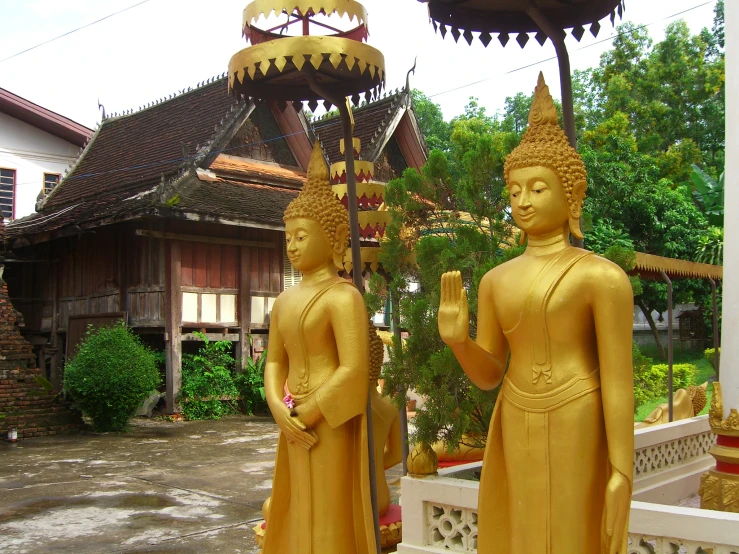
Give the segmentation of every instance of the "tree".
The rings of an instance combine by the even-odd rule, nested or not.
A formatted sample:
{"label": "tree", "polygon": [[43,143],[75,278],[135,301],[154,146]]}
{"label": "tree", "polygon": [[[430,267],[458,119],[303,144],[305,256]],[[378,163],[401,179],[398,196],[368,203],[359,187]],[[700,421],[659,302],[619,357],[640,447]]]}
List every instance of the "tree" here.
{"label": "tree", "polygon": [[[602,254],[611,246],[631,247],[636,250],[666,257],[692,260],[707,226],[706,219],[693,202],[687,187],[674,185],[671,181],[659,178],[660,169],[658,160],[639,151],[636,138],[631,131],[626,114],[618,113],[592,130],[584,133],[579,150],[587,169],[590,183],[585,208],[591,221],[591,229],[585,236],[585,246]],[[659,283],[645,282],[636,300],[650,325],[659,348],[663,350],[651,313],[655,309],[661,312],[666,308],[665,286]],[[675,295],[678,300],[696,300],[706,292],[702,284],[694,281],[681,281],[675,284]]]}
{"label": "tree", "polygon": [[[477,292],[480,279],[488,270],[520,253],[521,249],[510,245],[512,229],[507,220],[505,185],[502,178],[502,166],[506,156],[521,138],[515,131],[502,129],[499,118],[490,116],[471,98],[464,114],[452,120],[448,145],[443,150],[432,150],[427,163],[421,170],[407,169],[402,176],[387,185],[385,199],[392,215],[381,257],[383,266],[392,279],[387,286],[378,278],[371,279],[368,305],[379,306],[381,299],[391,292],[397,301],[402,326],[410,334],[403,348],[397,343],[390,350],[390,361],[383,370],[387,391],[413,389],[427,398],[415,418],[416,439],[430,443],[442,438],[451,449],[462,441],[478,446],[484,443],[497,391],[481,391],[469,381],[450,350],[439,338],[436,319],[442,273],[452,269],[461,271],[469,293],[472,334],[476,328]],[[402,407],[406,400],[400,397],[399,403]]]}
{"label": "tree", "polygon": [[436,149],[445,150],[448,146],[451,131],[450,124],[444,120],[440,106],[434,102],[420,91],[414,88],[411,92],[412,106],[427,145],[430,150]]}

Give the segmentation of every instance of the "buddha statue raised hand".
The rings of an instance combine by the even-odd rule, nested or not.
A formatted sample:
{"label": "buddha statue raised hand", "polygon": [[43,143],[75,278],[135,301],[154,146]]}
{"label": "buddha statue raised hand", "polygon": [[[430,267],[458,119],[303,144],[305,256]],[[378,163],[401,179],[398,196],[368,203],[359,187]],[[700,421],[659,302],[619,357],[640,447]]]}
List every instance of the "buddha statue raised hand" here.
{"label": "buddha statue raised hand", "polygon": [[540,74],[529,118],[529,125],[520,145],[506,158],[504,173],[510,197],[512,218],[528,239],[524,254],[489,271],[480,282],[477,337],[470,339],[467,299],[459,271],[443,274],[438,324],[442,340],[449,345],[470,380],[485,391],[501,385],[488,434],[479,491],[478,554],[625,554],[632,487],[633,429],[632,323],[633,295],[627,275],[615,264],[570,244],[570,234],[581,238],[579,221],[586,187],[586,167],[561,130],[548,88]]}
{"label": "buddha statue raised hand", "polygon": [[367,312],[362,296],[353,284],[337,275],[347,245],[348,215],[330,188],[327,167],[317,142],[309,164],[307,181],[299,196],[291,202],[285,213],[287,255],[294,267],[302,273],[302,281],[279,295],[272,310],[265,376],[265,393],[270,410],[280,430],[264,549],[263,554],[368,554],[376,549],[370,492],[368,442],[365,415],[369,381],[369,342]]}

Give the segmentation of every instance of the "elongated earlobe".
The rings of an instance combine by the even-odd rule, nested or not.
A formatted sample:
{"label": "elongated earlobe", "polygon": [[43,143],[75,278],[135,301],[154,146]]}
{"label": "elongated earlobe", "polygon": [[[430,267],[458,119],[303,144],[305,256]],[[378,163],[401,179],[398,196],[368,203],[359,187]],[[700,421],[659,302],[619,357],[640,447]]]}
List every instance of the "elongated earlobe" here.
{"label": "elongated earlobe", "polygon": [[582,232],[580,228],[580,218],[575,218],[570,215],[569,222],[569,228],[571,235],[578,239],[583,240],[584,238]]}
{"label": "elongated earlobe", "polygon": [[521,230],[520,232],[519,241],[519,245],[526,245],[527,235],[525,231]]}

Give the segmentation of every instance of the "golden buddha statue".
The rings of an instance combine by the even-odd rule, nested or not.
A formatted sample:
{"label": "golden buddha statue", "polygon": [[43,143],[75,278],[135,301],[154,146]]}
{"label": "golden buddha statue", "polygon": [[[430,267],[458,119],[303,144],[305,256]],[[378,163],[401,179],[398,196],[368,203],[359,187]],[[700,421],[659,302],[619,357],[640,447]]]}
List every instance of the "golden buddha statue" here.
{"label": "golden buddha statue", "polygon": [[450,346],[470,380],[487,391],[502,384],[491,422],[482,469],[479,498],[478,554],[625,554],[633,475],[632,289],[625,273],[612,262],[570,245],[570,234],[581,238],[579,222],[586,186],[586,167],[561,130],[548,88],[540,74],[529,116],[529,125],[520,145],[506,159],[504,170],[514,220],[529,241],[522,255],[489,271],[480,282],[476,340],[470,339],[467,298],[459,271],[443,274],[438,322],[441,338]]}
{"label": "golden buddha statue", "polygon": [[[708,382],[706,382],[702,385],[698,386],[690,386],[686,389],[678,389],[673,396],[673,421],[677,421],[694,417],[698,415],[705,407],[707,403],[707,393],[706,393]],[[657,407],[641,422],[635,423],[635,429],[664,424],[669,422],[669,403],[662,403]]]}
{"label": "golden buddha statue", "polygon": [[287,256],[304,277],[299,284],[286,290],[277,298],[272,311],[265,376],[265,393],[270,410],[280,430],[263,554],[368,554],[376,550],[370,492],[368,442],[365,411],[367,403],[369,354],[367,312],[362,296],[353,284],[337,275],[347,245],[348,215],[330,188],[328,171],[317,142],[309,164],[307,180],[299,196],[291,202],[285,213]]}
{"label": "golden buddha statue", "polygon": [[370,351],[369,366],[369,391],[372,410],[373,429],[375,450],[375,466],[377,481],[379,515],[384,516],[387,512],[390,505],[390,493],[384,472],[402,461],[402,444],[400,428],[400,413],[397,407],[390,401],[380,395],[377,386],[377,382],[380,376],[384,355],[383,343],[371,321],[369,327],[369,347]]}

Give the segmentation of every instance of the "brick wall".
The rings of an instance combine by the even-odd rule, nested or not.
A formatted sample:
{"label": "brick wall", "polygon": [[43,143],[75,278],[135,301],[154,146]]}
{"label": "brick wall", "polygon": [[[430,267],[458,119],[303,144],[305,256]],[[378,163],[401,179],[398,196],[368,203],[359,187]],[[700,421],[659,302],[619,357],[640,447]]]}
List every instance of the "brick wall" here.
{"label": "brick wall", "polygon": [[0,438],[6,437],[9,428],[17,428],[19,438],[49,435],[80,429],[82,422],[80,415],[60,404],[54,402],[54,394],[49,392],[36,380],[42,376],[41,370],[35,367],[36,359],[31,346],[20,334],[18,323],[19,315],[10,302],[5,281],[2,278],[2,250],[4,227],[0,217],[0,413],[6,416],[0,420]]}

